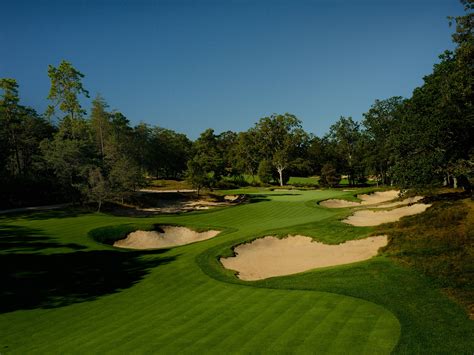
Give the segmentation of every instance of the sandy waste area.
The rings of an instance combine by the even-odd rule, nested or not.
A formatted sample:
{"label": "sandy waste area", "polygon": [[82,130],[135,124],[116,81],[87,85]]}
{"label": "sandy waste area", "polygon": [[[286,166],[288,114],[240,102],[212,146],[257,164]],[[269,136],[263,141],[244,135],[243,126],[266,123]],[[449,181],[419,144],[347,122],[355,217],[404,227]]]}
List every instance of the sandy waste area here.
{"label": "sandy waste area", "polygon": [[237,256],[219,259],[225,268],[237,271],[237,276],[243,280],[251,281],[298,273],[316,268],[352,263],[368,259],[376,255],[379,248],[387,245],[387,236],[376,236],[363,239],[350,241],[337,245],[330,245],[314,241],[309,237],[298,235],[286,237],[282,239],[271,236],[263,237],[251,242],[237,246],[234,251]]}
{"label": "sandy waste area", "polygon": [[139,230],[131,233],[124,239],[119,240],[114,243],[113,246],[117,247],[133,249],[145,249],[168,248],[188,244],[213,238],[218,235],[221,231],[212,230],[201,232],[197,232],[185,227],[173,226],[160,226],[163,232],[155,231],[141,231]]}

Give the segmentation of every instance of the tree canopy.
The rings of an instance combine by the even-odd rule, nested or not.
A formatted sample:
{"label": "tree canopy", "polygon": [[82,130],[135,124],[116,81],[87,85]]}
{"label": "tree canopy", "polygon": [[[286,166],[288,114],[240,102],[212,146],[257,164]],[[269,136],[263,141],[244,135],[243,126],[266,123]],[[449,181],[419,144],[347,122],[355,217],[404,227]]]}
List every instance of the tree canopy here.
{"label": "tree canopy", "polygon": [[340,117],[330,128],[328,133],[321,136],[304,131],[301,120],[291,113],[274,114],[260,118],[252,127],[242,132],[227,131],[219,133],[209,127],[194,142],[182,133],[142,122],[134,126],[119,110],[111,109],[103,96],[95,95],[89,114],[80,104],[90,97],[83,83],[85,75],[64,59],[58,66],[50,65],[47,70],[51,85],[47,98],[50,103],[44,115],[21,103],[19,85],[14,78],[0,78],[0,190],[2,207],[67,200],[97,203],[99,210],[103,203],[121,201],[143,185],[146,179],[159,178],[188,179],[196,188],[225,186],[229,181],[246,182],[245,175],[250,176],[253,183],[257,183],[256,175],[264,184],[277,183],[282,186],[288,181],[290,174],[300,176],[320,175],[320,184],[336,187],[342,174],[353,185],[364,182],[369,175],[381,184],[410,188],[446,185],[470,188],[474,174],[473,56],[473,0],[462,0],[466,13],[449,19],[456,26],[453,34],[454,50],[442,53],[430,73],[423,78],[423,82],[407,99],[397,96],[376,100],[359,121],[350,117]]}

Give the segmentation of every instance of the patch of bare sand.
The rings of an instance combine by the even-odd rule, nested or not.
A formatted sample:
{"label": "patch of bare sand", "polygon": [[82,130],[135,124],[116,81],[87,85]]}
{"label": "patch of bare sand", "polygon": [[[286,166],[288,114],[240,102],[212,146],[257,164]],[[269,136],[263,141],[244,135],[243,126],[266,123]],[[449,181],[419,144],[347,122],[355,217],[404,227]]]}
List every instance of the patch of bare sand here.
{"label": "patch of bare sand", "polygon": [[401,191],[397,190],[390,190],[388,191],[379,191],[369,194],[363,194],[356,196],[363,201],[360,203],[363,205],[369,205],[376,204],[389,201],[394,199],[398,197]]}
{"label": "patch of bare sand", "polygon": [[393,222],[398,221],[401,217],[409,216],[421,213],[431,206],[431,204],[412,204],[414,205],[407,206],[385,211],[359,210],[352,215],[347,218],[342,222],[356,226],[376,226],[385,223]]}
{"label": "patch of bare sand", "polygon": [[239,200],[241,197],[241,195],[225,195],[224,198],[224,200],[231,202],[233,202]]}
{"label": "patch of bare sand", "polygon": [[331,208],[341,208],[362,206],[371,205],[377,204],[385,202],[390,201],[398,197],[400,191],[396,190],[392,190],[388,191],[381,191],[375,192],[371,194],[362,194],[357,196],[362,202],[358,202],[336,199],[331,199],[321,202],[320,205],[324,207]]}
{"label": "patch of bare sand", "polygon": [[387,236],[378,236],[357,240],[348,241],[338,245],[329,245],[314,241],[309,237],[298,235],[281,239],[270,236],[257,239],[253,242],[237,246],[234,251],[237,256],[219,259],[225,268],[238,271],[238,277],[243,280],[252,281],[278,276],[293,274],[316,268],[352,263],[368,259],[376,255],[379,248],[387,244]]}
{"label": "patch of bare sand", "polygon": [[361,203],[353,201],[344,200],[338,199],[331,199],[320,202],[320,205],[327,208],[341,208],[354,207],[361,206]]}
{"label": "patch of bare sand", "polygon": [[136,231],[131,233],[124,239],[119,240],[114,243],[113,246],[122,248],[137,249],[145,249],[168,248],[188,244],[213,238],[220,233],[220,231],[212,230],[201,232],[197,232],[185,227],[171,226],[162,226],[160,231]]}

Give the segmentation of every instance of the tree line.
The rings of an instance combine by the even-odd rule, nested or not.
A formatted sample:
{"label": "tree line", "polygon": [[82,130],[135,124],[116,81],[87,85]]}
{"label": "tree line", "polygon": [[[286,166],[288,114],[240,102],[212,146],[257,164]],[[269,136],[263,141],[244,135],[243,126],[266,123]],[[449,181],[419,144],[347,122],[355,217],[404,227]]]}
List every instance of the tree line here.
{"label": "tree line", "polygon": [[44,114],[40,114],[30,107],[21,105],[18,84],[13,78],[0,79],[0,188],[2,207],[69,200],[101,204],[105,201],[120,201],[145,184],[145,177],[187,179],[196,188],[215,188],[248,183],[249,177],[251,182],[284,185],[291,176],[320,176],[319,183],[324,186],[337,186],[342,175],[346,175],[351,185],[364,183],[370,175],[381,184],[410,188],[443,185],[470,187],[474,167],[473,60],[472,0],[462,0],[467,14],[450,19],[456,26],[453,36],[454,50],[444,52],[430,74],[423,78],[423,84],[414,90],[410,98],[394,97],[375,101],[359,122],[350,117],[340,117],[330,128],[329,132],[321,137],[305,131],[300,120],[292,114],[275,114],[259,119],[248,131],[215,133],[213,129],[207,129],[193,142],[185,135],[171,130],[142,123],[135,126],[118,110],[110,110],[103,96],[97,95],[92,101],[92,107],[88,115],[79,102],[89,97],[89,93],[82,85],[83,74],[66,61],[47,69],[51,84],[48,99],[50,104]]}

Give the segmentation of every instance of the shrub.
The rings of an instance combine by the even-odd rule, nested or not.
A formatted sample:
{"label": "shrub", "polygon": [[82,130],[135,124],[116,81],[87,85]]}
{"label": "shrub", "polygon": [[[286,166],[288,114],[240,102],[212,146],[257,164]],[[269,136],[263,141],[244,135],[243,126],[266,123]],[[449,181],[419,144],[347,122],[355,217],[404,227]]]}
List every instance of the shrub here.
{"label": "shrub", "polygon": [[319,179],[319,184],[326,187],[334,187],[338,185],[341,179],[341,175],[337,173],[335,167],[331,164],[327,163],[322,167],[320,181]]}
{"label": "shrub", "polygon": [[259,165],[257,174],[261,182],[265,184],[269,184],[272,182],[273,178],[273,167],[270,161],[264,159],[264,160],[261,161]]}

